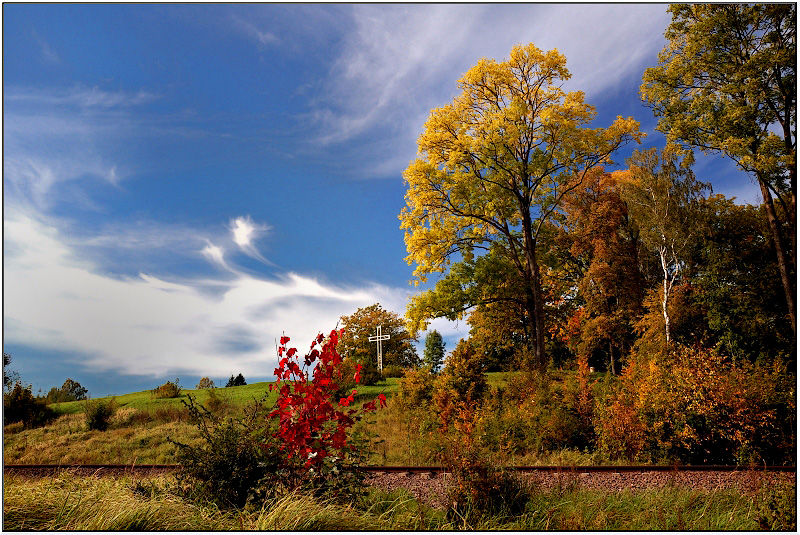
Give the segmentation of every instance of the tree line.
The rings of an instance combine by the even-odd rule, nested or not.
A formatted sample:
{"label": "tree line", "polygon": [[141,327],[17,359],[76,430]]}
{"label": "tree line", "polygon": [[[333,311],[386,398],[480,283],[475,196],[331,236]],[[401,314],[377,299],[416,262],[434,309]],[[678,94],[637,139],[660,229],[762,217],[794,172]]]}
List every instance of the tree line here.
{"label": "tree line", "polygon": [[[631,353],[667,354],[678,344],[711,348],[735,359],[786,361],[794,367],[795,322],[796,38],[795,5],[670,5],[672,20],[658,65],[644,71],[641,93],[667,139],[666,147],[635,150],[622,170],[610,171],[613,155],[622,145],[644,140],[636,119],[619,117],[606,128],[590,127],[597,113],[580,91],[565,92],[561,84],[570,78],[565,57],[556,50],[545,52],[532,45],[515,46],[506,61],[482,59],[459,80],[460,94],[449,104],[433,110],[418,141],[418,158],[403,172],[408,188],[400,220],[417,283],[436,273],[436,285],[411,299],[406,312],[411,334],[424,329],[432,318],[469,319],[471,340],[492,367],[527,366],[540,369],[576,357],[618,374]],[[757,182],[764,201],[759,206],[743,205],[717,194],[692,171],[695,150],[726,155]]]}

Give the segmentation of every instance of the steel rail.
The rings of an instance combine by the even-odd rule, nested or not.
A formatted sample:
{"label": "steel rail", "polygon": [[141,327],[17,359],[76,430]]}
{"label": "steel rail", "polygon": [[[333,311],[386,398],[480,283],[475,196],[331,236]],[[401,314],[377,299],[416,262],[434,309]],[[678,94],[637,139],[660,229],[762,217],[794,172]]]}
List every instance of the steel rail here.
{"label": "steel rail", "polygon": [[[727,472],[755,471],[778,472],[796,472],[796,467],[792,465],[753,465],[743,466],[721,465],[632,465],[604,466],[518,466],[498,467],[499,469],[516,472],[584,473],[589,472],[621,473],[644,472],[706,472],[710,471]],[[88,471],[110,471],[133,472],[161,471],[166,472],[179,470],[181,466],[176,464],[4,464],[4,472],[41,472],[65,470]],[[363,466],[360,470],[370,473],[447,473],[451,469],[440,466]]]}

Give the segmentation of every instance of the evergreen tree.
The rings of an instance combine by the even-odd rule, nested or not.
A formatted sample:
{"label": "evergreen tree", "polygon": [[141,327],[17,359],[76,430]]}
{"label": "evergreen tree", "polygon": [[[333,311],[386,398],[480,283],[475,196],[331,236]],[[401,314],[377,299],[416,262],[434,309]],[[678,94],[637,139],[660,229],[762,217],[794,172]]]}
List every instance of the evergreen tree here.
{"label": "evergreen tree", "polygon": [[426,336],[423,363],[427,366],[434,372],[438,372],[442,365],[444,359],[445,349],[445,343],[439,331],[433,330]]}
{"label": "evergreen tree", "polygon": [[245,379],[241,373],[240,373],[235,377],[232,375],[226,385],[226,387],[239,386],[243,386],[247,384]]}

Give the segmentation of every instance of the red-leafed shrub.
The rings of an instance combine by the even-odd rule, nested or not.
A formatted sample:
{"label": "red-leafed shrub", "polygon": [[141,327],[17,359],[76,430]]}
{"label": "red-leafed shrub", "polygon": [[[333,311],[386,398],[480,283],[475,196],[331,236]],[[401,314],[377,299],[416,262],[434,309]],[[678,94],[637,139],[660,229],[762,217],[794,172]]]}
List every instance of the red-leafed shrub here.
{"label": "red-leafed shrub", "polygon": [[[348,431],[365,413],[376,410],[376,403],[385,406],[386,399],[383,394],[357,408],[352,407],[356,393],[355,388],[345,397],[335,400],[331,397],[339,388],[337,371],[342,363],[342,358],[336,350],[339,332],[333,330],[326,339],[321,333],[312,343],[308,354],[301,358],[295,348],[286,348],[290,337],[282,336],[278,350],[280,360],[275,372],[277,381],[269,387],[278,392],[278,397],[270,417],[278,420],[278,427],[274,435],[280,444],[280,450],[285,453],[288,466],[293,467],[293,473],[300,482],[316,481],[322,483],[329,474],[338,474],[343,466],[357,461],[357,450],[348,440]],[[361,365],[356,365],[353,379],[357,384],[360,379]]]}

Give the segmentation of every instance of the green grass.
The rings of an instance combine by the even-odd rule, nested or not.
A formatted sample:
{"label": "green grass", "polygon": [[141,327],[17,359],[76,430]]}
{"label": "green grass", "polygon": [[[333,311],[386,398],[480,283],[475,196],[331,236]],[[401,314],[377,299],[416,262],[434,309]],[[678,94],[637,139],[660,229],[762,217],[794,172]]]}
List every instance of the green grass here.
{"label": "green grass", "polygon": [[[189,394],[201,403],[205,403],[209,395],[209,389],[184,389],[178,398],[154,399],[150,390],[126,394],[113,397],[118,407],[149,411],[165,407],[182,407],[181,400],[188,401]],[[216,389],[217,393],[235,405],[244,405],[256,399],[260,399],[267,393],[273,401],[277,394],[269,392],[269,382],[260,382],[241,386]],[[71,402],[57,403],[49,405],[58,414],[74,414],[83,412],[83,401],[78,401]],[[112,397],[96,398],[102,400],[112,399]]]}
{"label": "green grass", "polygon": [[[144,411],[152,411],[160,408],[171,407],[182,407],[181,401],[188,401],[188,395],[192,396],[201,403],[208,401],[209,389],[183,389],[179,397],[163,399],[154,399],[150,390],[109,397],[96,398],[100,400],[114,399],[119,408],[131,408]],[[222,388],[217,388],[216,393],[234,406],[243,406],[255,400],[262,399],[266,394],[268,403],[276,400],[276,393],[269,391],[270,382],[259,382],[242,386]],[[358,385],[358,392],[357,401],[366,402],[383,392],[388,398],[398,390],[399,378],[390,378],[375,385],[366,386]],[[73,414],[82,413],[84,402],[80,401],[56,403],[48,405],[58,414]]]}
{"label": "green grass", "polygon": [[[181,531],[242,530],[365,531],[388,530],[513,530],[524,531],[547,530],[663,530],[713,530],[722,531],[763,529],[763,494],[749,496],[734,490],[697,491],[672,487],[640,491],[610,492],[579,490],[557,490],[534,492],[523,513],[512,517],[500,515],[472,515],[471,521],[447,517],[446,512],[421,505],[404,489],[388,492],[372,489],[362,498],[321,499],[298,493],[290,493],[262,505],[239,510],[221,510],[204,502],[195,502],[180,494],[170,475],[149,478],[123,477],[79,477],[65,471],[52,477],[32,479],[12,475],[5,478],[3,492],[3,527],[8,530]],[[788,519],[779,529],[793,530],[797,521],[789,511]]]}

